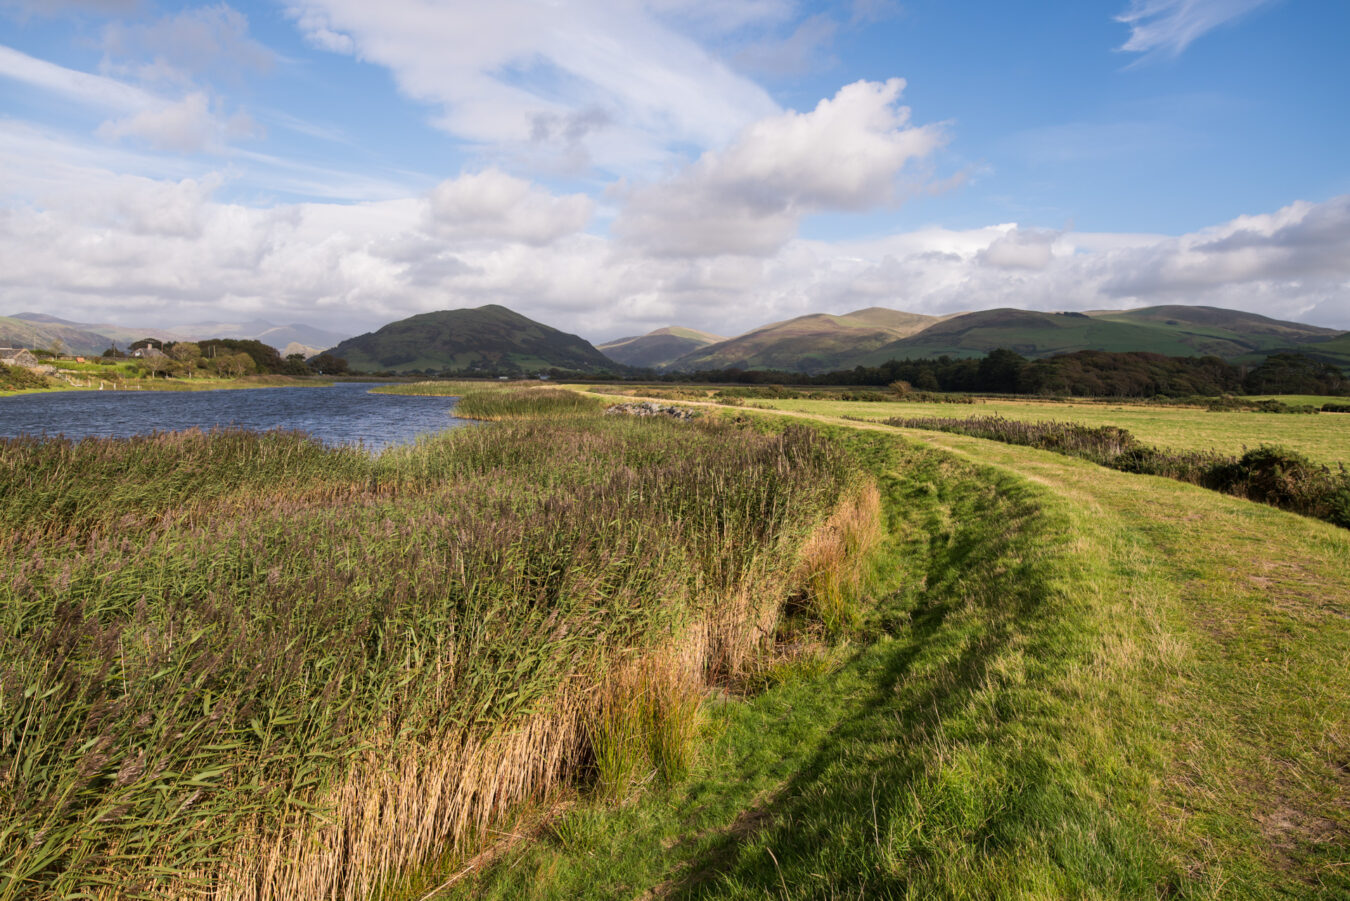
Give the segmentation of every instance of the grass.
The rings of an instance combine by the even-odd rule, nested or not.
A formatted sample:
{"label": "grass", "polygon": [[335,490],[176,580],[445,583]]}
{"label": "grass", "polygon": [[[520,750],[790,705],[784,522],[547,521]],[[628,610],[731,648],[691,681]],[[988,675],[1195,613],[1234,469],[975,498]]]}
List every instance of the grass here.
{"label": "grass", "polygon": [[41,377],[41,386],[31,384],[21,388],[0,386],[0,397],[22,394],[62,391],[116,390],[129,391],[194,391],[225,390],[268,387],[326,386],[332,384],[331,380],[320,378],[299,378],[281,375],[254,375],[234,379],[202,378],[185,379],[173,378],[139,378],[127,379],[102,373],[103,367],[97,364],[83,364],[94,369],[77,374],[86,380],[83,384],[74,384],[54,378]]}
{"label": "grass", "polygon": [[[957,417],[995,415],[1026,422],[1069,420],[1092,427],[1113,426],[1129,430],[1142,442],[1179,451],[1216,451],[1227,454],[1240,453],[1243,448],[1278,442],[1323,464],[1350,463],[1350,417],[1323,414],[1302,416],[1248,412],[1206,412],[1192,408],[1120,403],[1074,403],[986,399],[975,404],[944,407],[943,416]],[[879,421],[896,417],[917,417],[933,415],[931,404],[877,403],[861,408],[855,403],[810,400],[768,401],[776,409],[833,417],[856,415]]]}
{"label": "grass", "polygon": [[[595,416],[459,430],[375,457],[350,449],[328,449],[299,435],[191,432],[126,439],[0,441],[0,860],[0,898],[158,897],[216,893],[232,898],[367,897],[442,853],[474,847],[504,814],[567,779],[602,782],[649,769],[672,781],[690,765],[704,681],[738,678],[755,660],[784,602],[799,595],[792,580],[800,547],[852,495],[854,468],[841,450],[806,430],[766,436],[721,424],[690,425]],[[601,735],[628,709],[634,710],[640,741]]]}
{"label": "grass", "polygon": [[403,383],[385,384],[373,388],[371,393],[413,396],[448,396],[457,397],[476,392],[522,387],[527,384],[539,384],[535,382],[518,381],[501,382],[482,380],[437,380]]}
{"label": "grass", "polygon": [[[18,676],[0,675],[0,805],[0,876],[14,896],[112,892],[162,895],[237,868],[255,896],[425,898],[1342,898],[1350,894],[1350,536],[1342,529],[1184,484],[981,438],[816,416],[816,431],[788,427],[783,415],[738,407],[694,424],[595,416],[501,422],[370,457],[285,436],[195,435],[73,444],[5,443],[0,490],[0,654]],[[15,862],[46,865],[30,883],[14,884]]]}
{"label": "grass", "polygon": [[573,391],[532,382],[431,381],[406,384],[389,385],[374,389],[374,393],[459,397],[459,401],[453,408],[454,415],[462,418],[493,421],[508,419],[539,419],[577,416],[600,411],[604,405],[596,398]]}
{"label": "grass", "polygon": [[1235,457],[1206,452],[1164,450],[1140,443],[1131,433],[1113,426],[1091,427],[1072,422],[1047,421],[1026,422],[998,417],[926,417],[886,419],[891,426],[959,433],[1018,445],[1035,447],[1088,460],[1110,468],[1133,473],[1165,476],[1274,506],[1350,528],[1350,475],[1342,464],[1335,472],[1287,449],[1266,444]]}
{"label": "grass", "polygon": [[757,696],[713,706],[710,730],[718,742],[685,783],[618,810],[582,798],[567,819],[585,825],[585,842],[530,841],[433,897],[516,898],[928,898],[1044,897],[1339,898],[1350,892],[1350,810],[1346,806],[1350,695],[1350,537],[1330,526],[1163,479],[1116,472],[1046,452],[960,436],[855,426],[880,462],[889,539],[877,561],[876,599],[849,640],[815,656],[836,664],[798,668]]}
{"label": "grass", "polygon": [[486,420],[554,418],[575,416],[598,412],[605,406],[595,398],[564,389],[540,387],[512,388],[481,390],[465,394],[453,408],[454,415],[464,418]]}

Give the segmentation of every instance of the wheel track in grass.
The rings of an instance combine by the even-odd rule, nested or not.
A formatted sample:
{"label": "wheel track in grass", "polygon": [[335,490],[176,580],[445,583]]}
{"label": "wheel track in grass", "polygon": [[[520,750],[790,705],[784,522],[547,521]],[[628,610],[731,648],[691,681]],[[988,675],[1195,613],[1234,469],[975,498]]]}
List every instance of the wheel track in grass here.
{"label": "wheel track in grass", "polygon": [[[1118,831],[1124,869],[1113,873],[1090,853],[1055,870],[1041,858],[982,873],[953,872],[939,893],[954,897],[986,890],[1029,897],[1080,897],[1096,878],[1095,896],[1268,897],[1338,898],[1350,893],[1350,535],[1332,526],[1169,480],[1120,473],[1041,451],[952,434],[908,430],[817,415],[695,404],[736,414],[789,416],[837,428],[895,434],[981,467],[1005,493],[1029,483],[1059,527],[1053,538],[1070,620],[1081,614],[1087,627],[1088,649],[1053,674],[1057,694],[1074,701],[1083,716],[1050,768],[1089,774],[1072,788],[1109,810],[1104,822],[1084,821],[1085,827]],[[830,726],[801,738],[815,749],[795,772],[771,774],[771,814],[755,816],[755,830],[732,829],[738,818],[692,841],[698,853],[672,856],[649,871],[646,885],[591,883],[594,897],[659,897],[779,897],[785,884],[793,897],[900,896],[919,884],[904,867],[924,862],[922,841],[880,830],[875,783],[851,785],[919,741],[935,748],[937,769],[899,773],[899,784],[882,786],[883,803],[902,808],[906,779],[936,798],[931,782],[960,771],[961,753],[943,762],[944,730],[962,719],[937,716],[915,732],[913,721],[880,742],[864,729],[850,740],[847,709],[829,715]],[[859,856],[853,878],[844,877],[847,865],[816,880],[810,855],[782,847],[800,832],[828,821],[812,798],[862,804],[871,793],[872,812],[853,810],[859,840],[876,848]],[[926,520],[894,523],[929,544],[930,563],[952,566],[941,547],[961,526],[956,505],[931,504]],[[1014,694],[1024,648],[996,649],[965,676],[1010,678],[1012,688],[970,692],[969,703],[998,705]],[[963,615],[958,605],[930,609],[920,597],[906,615],[931,642],[943,641],[946,618]],[[858,713],[879,702],[860,687],[885,685],[885,678],[850,683],[838,675],[816,687],[856,695],[842,706]],[[1015,578],[1022,548],[1011,545],[1008,558],[992,562],[991,573]],[[920,677],[892,659],[893,690]],[[942,571],[923,572],[934,598]],[[1130,804],[1147,836],[1131,833]],[[882,814],[888,829],[907,823],[903,816]],[[980,860],[958,855],[947,861],[979,868]],[[1031,740],[1012,731],[1002,735],[1011,743]],[[870,662],[874,675],[887,666],[880,658]],[[1031,848],[1040,840],[1018,831]]]}

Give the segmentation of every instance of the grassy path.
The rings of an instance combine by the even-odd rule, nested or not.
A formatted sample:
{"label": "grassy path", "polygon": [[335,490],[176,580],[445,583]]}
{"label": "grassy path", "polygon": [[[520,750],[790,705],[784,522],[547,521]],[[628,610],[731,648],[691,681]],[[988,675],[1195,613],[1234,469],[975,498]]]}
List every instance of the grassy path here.
{"label": "grassy path", "polygon": [[1350,888],[1350,532],[1172,481],[1124,474],[1043,452],[954,435],[910,432],[832,421],[878,457],[893,539],[879,561],[875,613],[853,641],[815,668],[800,668],[760,695],[714,708],[710,751],[691,779],[615,811],[580,802],[546,832],[441,897],[746,898],[779,897],[1236,897],[1343,898]]}

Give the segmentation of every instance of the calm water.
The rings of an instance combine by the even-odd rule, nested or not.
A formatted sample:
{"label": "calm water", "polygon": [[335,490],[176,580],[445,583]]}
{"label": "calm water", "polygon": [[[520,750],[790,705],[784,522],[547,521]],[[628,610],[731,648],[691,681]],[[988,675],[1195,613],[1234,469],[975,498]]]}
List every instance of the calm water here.
{"label": "calm water", "polygon": [[360,443],[372,449],[413,441],[418,436],[468,424],[450,415],[453,399],[445,397],[423,397],[371,394],[372,385],[348,383],[325,387],[289,387],[187,392],[145,391],[90,391],[24,395],[0,398],[0,438],[22,435],[123,436],[198,427],[205,429],[231,426],[261,431],[279,428],[302,430],[330,445]]}

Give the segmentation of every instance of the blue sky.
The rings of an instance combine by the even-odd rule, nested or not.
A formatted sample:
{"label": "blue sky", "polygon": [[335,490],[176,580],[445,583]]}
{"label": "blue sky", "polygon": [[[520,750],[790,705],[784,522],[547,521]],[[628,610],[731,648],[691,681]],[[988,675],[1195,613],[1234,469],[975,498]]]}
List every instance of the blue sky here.
{"label": "blue sky", "polygon": [[1070,310],[1199,302],[1350,329],[1350,63],[1343,51],[1350,4],[1323,0],[1126,0],[1034,3],[744,0],[498,0],[491,4],[429,0],[289,0],[203,4],[146,0],[0,0],[0,312],[39,311],[78,320],[153,325],[263,318],[359,332],[419,311],[496,303],[597,340],[678,323],[728,335],[777,318],[878,305],[931,313],[1002,306]]}

